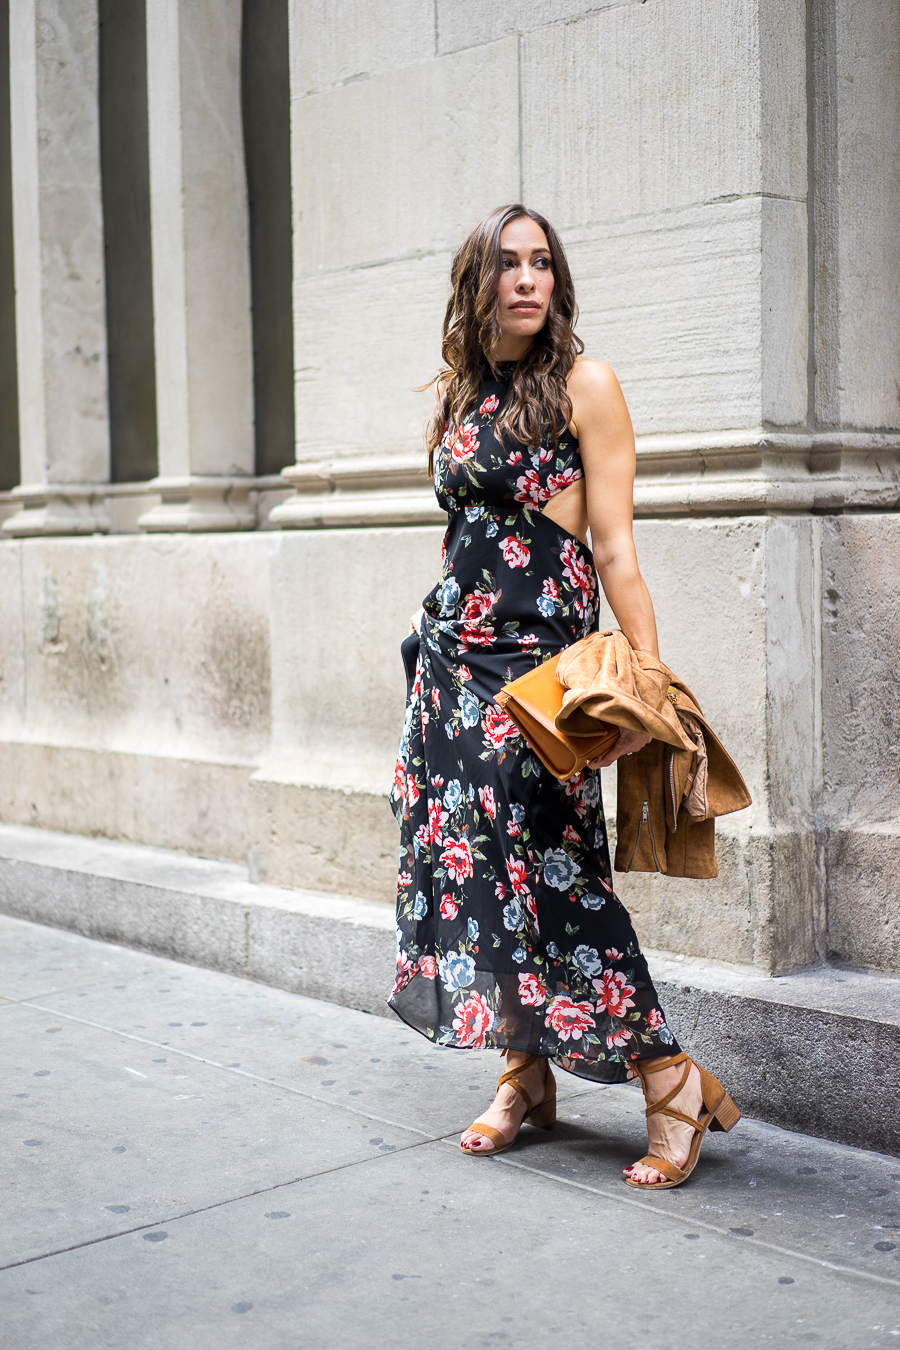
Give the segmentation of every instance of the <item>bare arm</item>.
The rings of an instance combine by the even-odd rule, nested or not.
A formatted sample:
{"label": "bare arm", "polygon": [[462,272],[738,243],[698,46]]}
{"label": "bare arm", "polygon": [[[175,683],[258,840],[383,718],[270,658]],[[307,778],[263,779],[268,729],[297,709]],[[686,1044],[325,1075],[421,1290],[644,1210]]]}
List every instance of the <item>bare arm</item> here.
{"label": "bare arm", "polygon": [[[635,466],[634,436],[630,416],[614,372],[602,362],[579,361],[570,376],[569,388],[573,406],[573,426],[579,440],[585,477],[586,501],[595,565],[606,597],[620,627],[632,646],[659,658],[655,616],[649,592],[639,569],[632,531]],[[646,744],[651,738],[623,730],[612,752],[599,762],[604,766]]]}

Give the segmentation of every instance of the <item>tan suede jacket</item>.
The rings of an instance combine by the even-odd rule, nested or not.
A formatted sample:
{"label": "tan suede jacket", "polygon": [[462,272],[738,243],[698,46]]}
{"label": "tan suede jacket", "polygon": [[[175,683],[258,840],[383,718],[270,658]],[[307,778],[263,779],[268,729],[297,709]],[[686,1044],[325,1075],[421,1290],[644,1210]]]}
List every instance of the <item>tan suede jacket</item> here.
{"label": "tan suede jacket", "polygon": [[640,751],[617,760],[618,780],[616,871],[655,871],[674,877],[711,878],[718,875],[715,855],[714,818],[750,806],[751,799],[739,770],[706,720],[690,689],[665,666],[646,652],[634,650],[620,631],[593,633],[561,654],[556,675],[566,691],[555,725],[564,732],[584,734],[594,731],[599,721],[652,735],[652,741]]}

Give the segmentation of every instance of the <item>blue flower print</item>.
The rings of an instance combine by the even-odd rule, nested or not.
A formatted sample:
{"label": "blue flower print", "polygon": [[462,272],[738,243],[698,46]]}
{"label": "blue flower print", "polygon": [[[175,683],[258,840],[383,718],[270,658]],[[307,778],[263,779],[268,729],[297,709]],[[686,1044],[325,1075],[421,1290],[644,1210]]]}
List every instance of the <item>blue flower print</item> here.
{"label": "blue flower print", "polygon": [[469,729],[477,725],[479,720],[479,707],[477,699],[469,690],[463,690],[459,696],[458,702],[463,727]]}
{"label": "blue flower print", "polygon": [[475,974],[475,963],[473,958],[458,951],[453,951],[446,954],[439,962],[440,975],[444,988],[450,992],[468,987],[474,982]]}
{"label": "blue flower print", "polygon": [[585,805],[590,808],[597,806],[600,800],[600,781],[596,774],[585,775],[582,790],[582,799]]}
{"label": "blue flower print", "polygon": [[462,788],[459,780],[453,779],[447,784],[443,798],[443,806],[449,811],[454,811],[459,804],[462,798]]}
{"label": "blue flower print", "polygon": [[468,918],[467,926],[468,936],[471,941],[477,942],[479,935],[479,925],[473,917]]}
{"label": "blue flower print", "polygon": [[506,906],[503,911],[503,919],[504,925],[507,930],[515,932],[522,926],[523,918],[523,910],[519,901],[514,897]]}
{"label": "blue flower print", "polygon": [[458,603],[460,595],[460,587],[453,576],[446,579],[440,589],[439,596],[441,603],[441,617],[451,617]]}
{"label": "blue flower print", "polygon": [[551,959],[556,960],[560,954],[557,945],[552,941],[547,944],[546,948],[547,954]]}
{"label": "blue flower print", "polygon": [[550,886],[561,891],[566,889],[571,885],[581,869],[563,849],[547,850],[544,856],[543,880]]}
{"label": "blue flower print", "polygon": [[470,524],[481,518],[484,513],[484,508],[479,505],[474,506],[469,506],[465,508],[465,513],[466,519]]}
{"label": "blue flower print", "polygon": [[527,954],[526,950],[519,946],[512,954],[512,960],[520,964],[525,961]]}
{"label": "blue flower print", "polygon": [[586,892],[580,897],[582,906],[587,909],[596,911],[602,908],[605,903],[605,897],[591,893]]}
{"label": "blue flower print", "polygon": [[521,804],[515,803],[510,803],[510,812],[513,819],[516,823],[521,824],[525,818],[525,808]]}
{"label": "blue flower print", "polygon": [[665,1024],[657,1028],[657,1033],[659,1038],[664,1044],[668,1045],[673,1043],[674,1039],[672,1032]]}
{"label": "blue flower print", "polygon": [[413,909],[413,918],[419,920],[425,918],[427,911],[427,901],[425,896],[421,891],[417,891]]}
{"label": "blue flower print", "polygon": [[577,967],[586,977],[591,978],[602,970],[602,960],[599,956],[597,949],[586,945],[579,945],[576,949],[574,955],[574,963]]}
{"label": "blue flower print", "polygon": [[488,538],[492,538],[498,533],[499,525],[497,521],[492,519],[487,524],[485,528],[485,536]]}
{"label": "blue flower print", "polygon": [[553,617],[556,611],[556,603],[548,596],[542,595],[537,598],[536,604],[539,611],[545,618]]}

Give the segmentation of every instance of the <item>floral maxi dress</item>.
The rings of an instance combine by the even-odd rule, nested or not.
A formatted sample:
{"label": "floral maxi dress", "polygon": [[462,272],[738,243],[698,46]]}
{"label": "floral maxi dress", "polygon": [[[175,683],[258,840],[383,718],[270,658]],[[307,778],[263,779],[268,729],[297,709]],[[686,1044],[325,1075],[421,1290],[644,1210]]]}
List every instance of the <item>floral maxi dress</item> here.
{"label": "floral maxi dress", "polygon": [[509,389],[509,367],[499,367],[499,378],[485,375],[477,407],[452,441],[446,435],[436,455],[435,491],[448,516],[442,578],[424,601],[414,682],[408,702],[392,798],[402,833],[397,905],[398,959],[390,1005],[401,1018],[441,1046],[509,1048],[545,1056],[585,1078],[614,1083],[630,1076],[629,1060],[676,1053],[678,1048],[663,1016],[628,914],[613,892],[599,771],[588,770],[561,784],[543,767],[494,700],[501,687],[592,631],[597,615],[598,581],[588,547],[542,513],[543,504],[583,475],[577,441],[564,429],[554,451],[547,436],[537,451],[496,435],[493,428]]}

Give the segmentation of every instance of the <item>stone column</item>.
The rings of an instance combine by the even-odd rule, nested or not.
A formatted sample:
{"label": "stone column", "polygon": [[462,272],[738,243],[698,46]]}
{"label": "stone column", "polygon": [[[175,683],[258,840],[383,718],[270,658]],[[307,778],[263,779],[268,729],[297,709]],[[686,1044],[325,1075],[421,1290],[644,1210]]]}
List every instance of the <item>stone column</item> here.
{"label": "stone column", "polygon": [[162,502],[139,519],[140,528],[151,531],[231,530],[253,528],[256,516],[247,499],[253,484],[253,404],[247,199],[242,140],[240,64],[241,0],[156,0],[147,6],[148,100],[156,373],[160,474],[150,485],[161,494]]}
{"label": "stone column", "polygon": [[102,212],[101,208],[98,105],[98,24],[95,0],[18,0],[10,6],[12,184],[22,483],[15,493],[22,505],[3,522],[3,532],[14,535],[85,534],[109,529],[102,493],[110,475]]}

